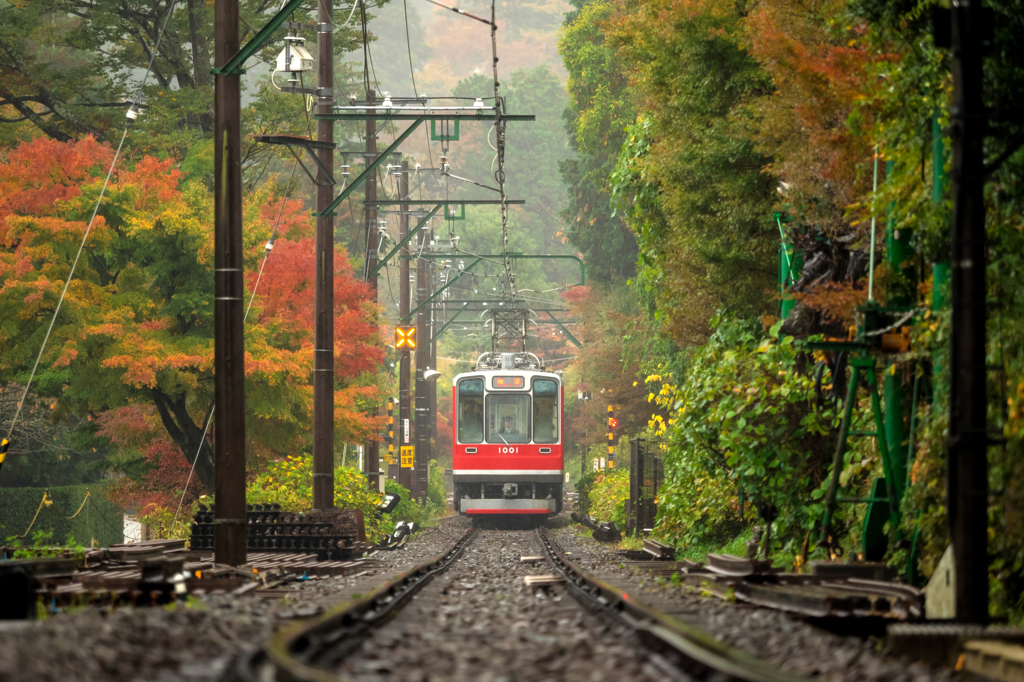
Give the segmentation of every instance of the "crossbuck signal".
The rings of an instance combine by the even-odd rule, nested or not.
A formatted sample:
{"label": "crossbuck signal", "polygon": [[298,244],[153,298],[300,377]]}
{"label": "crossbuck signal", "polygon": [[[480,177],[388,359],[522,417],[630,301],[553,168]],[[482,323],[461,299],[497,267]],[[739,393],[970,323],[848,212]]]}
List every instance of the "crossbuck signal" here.
{"label": "crossbuck signal", "polygon": [[415,350],[417,346],[416,333],[416,326],[396,326],[395,331],[395,350],[406,351]]}

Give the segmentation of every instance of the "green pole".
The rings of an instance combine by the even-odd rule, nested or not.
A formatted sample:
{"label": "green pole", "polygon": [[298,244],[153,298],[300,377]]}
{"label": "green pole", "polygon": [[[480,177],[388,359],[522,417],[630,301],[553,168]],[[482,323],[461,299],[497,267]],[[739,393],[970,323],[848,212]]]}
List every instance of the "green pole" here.
{"label": "green pole", "polygon": [[780,319],[786,319],[796,305],[796,301],[788,294],[788,290],[798,279],[803,267],[803,258],[796,251],[795,246],[787,242],[780,214],[775,212],[774,216],[780,232],[780,239],[778,265],[778,281],[779,309]]}
{"label": "green pole", "polygon": [[[945,150],[937,110],[932,119],[932,202],[938,204],[944,203],[948,181],[944,166],[945,160]],[[951,274],[951,268],[948,260],[933,262],[932,271],[933,276],[932,307],[933,313],[949,307],[948,293]],[[934,395],[946,392],[949,386],[941,360],[937,355],[932,357],[933,367]]]}
{"label": "green pole", "polygon": [[[898,501],[903,495],[906,476],[906,459],[903,453],[907,438],[904,417],[905,394],[902,379],[896,372],[896,363],[890,360],[885,367],[884,386],[884,421],[885,441],[888,446],[893,488]],[[900,271],[905,278],[913,278],[913,269],[904,266],[911,253],[909,230],[898,230],[894,228],[894,207],[890,203],[886,226],[886,258],[891,270],[895,272]],[[889,307],[903,307],[912,302],[904,290],[890,295],[888,302]],[[886,161],[886,179],[890,178],[894,167],[893,161]]]}

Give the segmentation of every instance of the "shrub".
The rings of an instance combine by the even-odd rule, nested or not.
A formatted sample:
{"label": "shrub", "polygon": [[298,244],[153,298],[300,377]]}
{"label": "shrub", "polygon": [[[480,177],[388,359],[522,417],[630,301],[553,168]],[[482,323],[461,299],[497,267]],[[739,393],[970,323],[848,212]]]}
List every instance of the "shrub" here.
{"label": "shrub", "polygon": [[[50,534],[49,539],[56,544],[64,544],[73,538],[86,545],[94,542],[99,546],[124,543],[123,524],[123,511],[107,500],[105,494],[109,481],[103,482],[46,488],[27,487],[15,488],[0,488],[0,514],[7,536],[21,536],[31,528],[31,532],[42,531]],[[45,494],[49,504],[42,502]],[[90,498],[85,502],[87,491]]]}
{"label": "shrub", "polygon": [[629,469],[618,468],[610,471],[599,472],[595,477],[593,485],[589,492],[590,513],[600,521],[614,521],[624,533],[625,527],[625,502],[629,497]]}
{"label": "shrub", "polygon": [[777,327],[768,336],[747,322],[720,322],[708,343],[694,351],[677,386],[655,374],[647,378],[648,384],[661,387],[648,398],[670,411],[668,422],[651,423],[661,433],[669,432],[672,439],[665,457],[665,483],[660,493],[659,516],[661,533],[682,544],[698,544],[734,533],[740,519],[738,499],[741,492],[755,509],[763,510],[773,505],[778,515],[772,536],[782,541],[800,538],[821,519],[823,495],[834,442],[832,431],[837,420],[833,409],[815,405],[814,379],[801,371],[810,356],[793,337],[778,338]]}
{"label": "shrub", "polygon": [[[312,485],[312,455],[289,456],[272,462],[266,471],[260,474],[247,486],[246,497],[248,503],[253,504],[279,503],[284,511],[305,512],[311,511],[313,502]],[[387,531],[375,512],[381,501],[381,495],[368,489],[364,475],[355,468],[338,466],[334,470],[334,500],[336,508],[359,509],[364,515],[367,539],[373,542],[379,541]]]}

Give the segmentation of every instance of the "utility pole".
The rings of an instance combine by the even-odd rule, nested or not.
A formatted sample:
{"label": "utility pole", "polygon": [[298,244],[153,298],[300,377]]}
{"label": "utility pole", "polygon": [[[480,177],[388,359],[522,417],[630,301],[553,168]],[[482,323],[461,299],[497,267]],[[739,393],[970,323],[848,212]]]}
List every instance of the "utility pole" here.
{"label": "utility pole", "polygon": [[[436,428],[437,424],[437,389],[438,379],[427,381],[427,403],[428,443],[427,462],[435,458],[433,447],[437,440]],[[436,313],[432,307],[430,315],[430,338],[428,360],[428,365],[432,370],[437,370],[437,344],[434,338],[437,321]],[[428,277],[429,294],[434,294],[434,277]]]}
{"label": "utility pole", "polygon": [[[427,494],[427,473],[429,450],[428,413],[425,372],[429,362],[429,341],[431,334],[427,306],[423,305],[429,296],[430,262],[422,259],[417,259],[417,304],[419,308],[416,318],[416,333],[418,340],[416,348],[415,411],[415,423],[416,443],[414,467],[413,497],[421,502],[425,501]],[[419,243],[418,252],[422,254],[427,245],[429,238],[427,228],[419,232]]]}
{"label": "utility pole", "polygon": [[988,621],[987,486],[986,299],[986,247],[983,151],[986,117],[982,96],[982,35],[986,16],[981,3],[952,1],[950,15],[953,94],[951,113],[953,152],[953,218],[951,228],[952,347],[951,351],[949,445],[947,465],[948,511],[954,555],[956,619],[980,624]]}
{"label": "utility pole", "polygon": [[[378,300],[378,289],[376,273],[378,236],[376,207],[366,203],[364,210],[364,217],[366,229],[366,245],[367,273],[372,299],[375,304]],[[371,437],[367,442],[365,447],[364,470],[370,490],[379,491],[381,484],[379,477],[379,438]],[[377,157],[376,136],[376,122],[373,117],[375,109],[370,107],[367,111],[368,117],[366,123],[366,151],[365,162],[368,166]],[[366,202],[377,201],[376,171],[366,177],[364,196]],[[367,84],[366,95],[368,104],[373,105],[375,100],[375,92]],[[365,5],[363,11],[363,23],[364,41],[366,40]],[[379,416],[380,410],[379,405],[375,413]]]}
{"label": "utility pole", "polygon": [[[215,327],[214,401],[218,408],[215,418],[215,494],[214,549],[216,562],[236,566],[246,562],[244,339],[241,163],[240,102],[240,73],[235,69],[228,73],[218,72],[215,78],[215,251],[214,259]],[[238,0],[215,0],[215,67],[222,68],[240,51]]]}
{"label": "utility pole", "polygon": [[[412,444],[409,438],[409,424],[411,419],[410,382],[410,354],[407,349],[401,354],[399,368],[399,446],[408,446]],[[399,259],[399,280],[400,284],[399,319],[404,320],[410,311],[410,251],[407,242],[401,249]],[[399,214],[399,227],[400,241],[405,242],[409,229],[409,206],[402,205]],[[399,466],[399,483],[413,494],[413,469]],[[403,161],[403,169],[400,178],[400,198],[405,201],[409,196],[408,174],[408,163]],[[422,340],[417,337],[417,344]]]}
{"label": "utility pole", "polygon": [[[334,282],[333,275],[334,253],[334,222],[333,211],[326,210],[334,197],[334,187],[332,183],[334,154],[333,147],[317,151],[320,162],[317,177],[316,200],[317,214],[315,230],[315,334],[313,392],[313,509],[320,511],[334,508]],[[317,4],[318,87],[317,114],[333,114],[334,101],[333,92],[334,71],[333,62],[333,0],[320,0]],[[317,123],[317,142],[334,143],[334,121],[321,119]]]}

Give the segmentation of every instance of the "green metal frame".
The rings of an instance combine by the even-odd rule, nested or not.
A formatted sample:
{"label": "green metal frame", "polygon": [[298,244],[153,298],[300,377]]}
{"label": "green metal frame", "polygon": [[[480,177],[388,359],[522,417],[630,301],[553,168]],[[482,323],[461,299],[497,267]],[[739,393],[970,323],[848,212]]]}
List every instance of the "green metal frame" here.
{"label": "green metal frame", "polygon": [[[464,220],[466,204],[475,205],[501,205],[501,200],[466,200],[458,202],[452,202],[432,200],[412,200],[406,201],[397,200],[393,201],[374,201],[364,202],[366,206],[380,207],[392,205],[399,205],[408,206],[433,204],[432,209],[408,232],[407,236],[392,248],[384,258],[379,261],[377,267],[372,271],[371,276],[377,275],[386,265],[395,254],[413,238],[442,207],[446,208],[457,203],[461,206],[461,213]],[[525,200],[508,200],[506,204],[524,204]],[[448,214],[447,210],[443,213]]]}
{"label": "green metal frame", "polygon": [[[553,314],[553,312],[565,312],[565,309],[539,309],[529,308],[534,312],[543,312],[550,318],[550,322],[554,324],[562,330],[573,344],[578,348],[583,348],[582,344]],[[434,334],[430,340],[431,344],[453,323],[459,315],[467,311],[466,304],[478,302],[476,301],[448,301],[444,303],[448,305],[462,303],[463,307],[456,311],[448,321]],[[549,323],[547,320],[536,320],[533,324],[545,324]],[[473,309],[471,312],[485,312]]]}
{"label": "green metal frame", "polygon": [[356,178],[321,212],[313,212],[317,216],[328,216],[335,215],[335,209],[363,183],[400,145],[407,138],[427,119],[421,115],[389,146],[366,166],[363,172]]}
{"label": "green metal frame", "polygon": [[[313,115],[314,120],[361,121],[371,120],[387,122],[424,119],[439,120],[474,121],[493,123],[495,119],[493,110],[463,114],[451,112],[434,114],[429,112],[416,112],[402,113],[400,109],[383,110],[378,107],[373,111],[381,113],[371,113],[351,112]],[[536,120],[536,116],[532,114],[502,114],[501,119],[506,122],[530,122]],[[372,109],[371,105],[367,105],[367,109]]]}
{"label": "green metal frame", "polygon": [[551,319],[554,324],[559,327],[562,331],[577,348],[582,348],[582,343],[559,321],[558,321],[550,311],[544,311]]}
{"label": "green metal frame", "polygon": [[[885,419],[879,394],[875,359],[870,357],[852,357],[850,361],[851,373],[848,384],[836,450],[831,470],[830,484],[825,502],[825,511],[821,527],[820,544],[827,543],[831,521],[837,502],[865,502],[870,505],[865,520],[862,547],[866,554],[869,548],[877,545],[884,521],[888,520],[894,530],[899,528],[899,504],[904,491],[904,482],[896,478],[886,437]],[[856,435],[877,438],[879,452],[882,460],[884,479],[876,480],[869,499],[838,497],[840,475],[844,467],[849,437]],[[859,381],[861,373],[865,374],[876,431],[870,432],[858,432],[850,429]],[[830,342],[819,342],[812,345],[818,349],[828,348]],[[879,486],[884,486],[885,497],[881,497]]]}
{"label": "green metal frame", "polygon": [[[586,281],[585,274],[585,263],[580,257],[572,255],[527,254],[523,254],[518,252],[513,252],[509,254],[510,258],[519,259],[539,259],[558,260],[563,259],[576,261],[580,267],[581,278],[580,282],[571,286],[584,286]],[[505,258],[503,254],[476,254],[464,253],[460,255],[464,255],[470,257],[478,257],[484,259],[497,260]],[[426,259],[444,259],[451,258],[460,254],[424,254],[419,258]]]}
{"label": "green metal frame", "polygon": [[248,43],[240,49],[238,53],[223,66],[211,69],[211,73],[215,75],[242,74],[246,71],[242,66],[246,60],[254,54],[270,41],[274,32],[284,23],[289,15],[299,8],[304,0],[289,0]]}
{"label": "green metal frame", "polygon": [[459,128],[460,120],[456,118],[454,121],[454,129],[452,135],[437,134],[436,127],[437,119],[431,119],[431,141],[459,141]]}
{"label": "green metal frame", "polygon": [[371,272],[371,277],[376,276],[387,264],[389,260],[417,234],[442,207],[443,203],[437,203],[407,234],[384,258],[379,261],[377,267]]}

